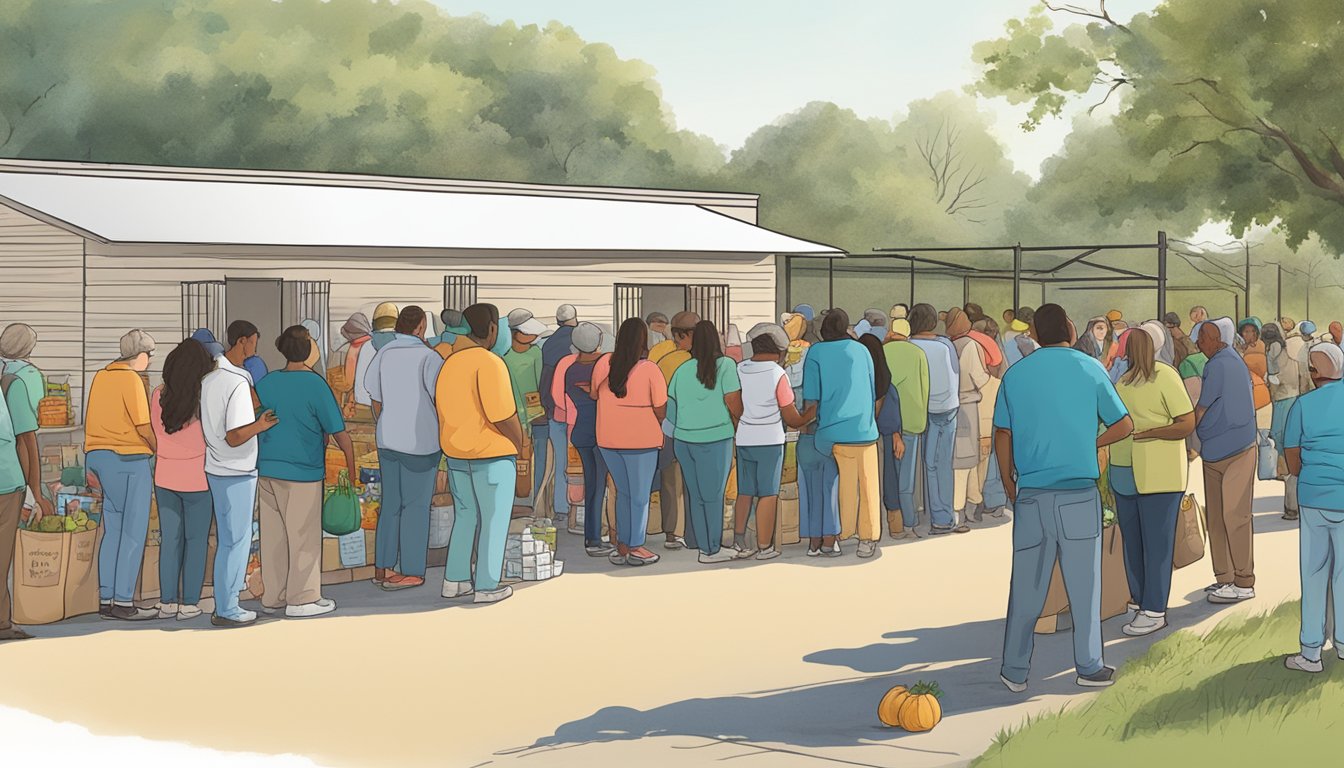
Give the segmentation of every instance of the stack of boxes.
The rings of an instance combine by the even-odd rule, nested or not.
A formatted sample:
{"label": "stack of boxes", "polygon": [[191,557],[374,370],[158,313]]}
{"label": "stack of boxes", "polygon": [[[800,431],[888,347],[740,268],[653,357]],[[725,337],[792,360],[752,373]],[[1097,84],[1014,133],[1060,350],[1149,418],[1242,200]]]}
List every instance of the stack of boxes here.
{"label": "stack of boxes", "polygon": [[562,575],[564,566],[564,562],[555,558],[554,541],[555,531],[554,527],[534,526],[526,528],[519,534],[509,534],[506,544],[504,570],[505,579],[531,581],[541,581]]}

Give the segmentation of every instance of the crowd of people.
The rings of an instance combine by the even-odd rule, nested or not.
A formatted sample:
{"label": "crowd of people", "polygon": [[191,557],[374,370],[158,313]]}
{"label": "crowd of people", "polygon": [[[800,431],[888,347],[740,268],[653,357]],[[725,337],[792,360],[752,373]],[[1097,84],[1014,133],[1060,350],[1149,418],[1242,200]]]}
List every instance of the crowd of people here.
{"label": "crowd of people", "polygon": [[[1251,502],[1255,477],[1285,481],[1285,517],[1302,517],[1303,650],[1289,667],[1319,671],[1328,583],[1343,580],[1343,432],[1331,408],[1344,362],[1338,323],[1324,336],[1308,321],[1213,318],[1196,306],[1186,333],[1177,314],[1132,325],[1116,310],[1077,326],[1057,304],[1006,311],[1002,325],[973,303],[940,311],[927,303],[866,311],[855,323],[842,308],[818,313],[805,304],[738,337],[689,311],[626,319],[612,337],[567,304],[556,309],[554,332],[525,308],[503,315],[490,303],[443,311],[438,335],[423,308],[386,303],[345,323],[342,375],[323,378],[316,323],[287,327],[273,343],[286,366],[267,371],[256,326],[242,318],[229,324],[224,344],[203,328],[167,352],[160,386],[148,392],[142,377],[158,349],[150,334],[134,329],[120,339],[120,356],[91,378],[85,422],[85,464],[102,493],[102,543],[98,558],[100,614],[121,621],[201,616],[208,534],[215,527],[213,625],[242,627],[258,617],[240,604],[255,517],[260,521],[261,612],[302,619],[336,610],[321,589],[321,521],[327,445],[336,444],[351,478],[359,477],[347,420],[365,415],[375,423],[382,495],[373,581],[387,591],[424,586],[431,498],[441,466],[446,470],[455,508],[441,595],[491,604],[513,594],[501,580],[509,523],[520,494],[582,535],[585,553],[625,567],[650,566],[661,558],[646,545],[652,496],[658,498],[664,549],[694,548],[703,564],[777,558],[776,523],[788,443],[796,437],[799,530],[809,557],[841,557],[852,539],[858,558],[873,557],[885,532],[892,540],[963,534],[985,519],[1014,511],[1012,581],[1001,680],[1013,691],[1025,690],[1034,630],[1057,558],[1072,608],[1079,684],[1108,685],[1100,634],[1101,483],[1113,494],[1133,605],[1124,633],[1142,636],[1165,628],[1177,518],[1192,459],[1201,457],[1214,579],[1207,600],[1231,604],[1255,597]],[[37,340],[30,327],[15,324],[0,334],[5,402],[0,418],[0,551],[8,567],[21,504],[31,492],[33,520],[55,513],[41,486],[35,434],[41,375],[27,360]],[[162,538],[160,604],[146,609],[134,604],[153,496],[157,500]],[[725,496],[734,467],[737,486],[730,545],[724,546]],[[7,589],[0,596],[0,640],[28,637],[11,624]],[[609,482],[615,488],[615,522],[604,532],[602,514]],[[582,502],[571,503],[567,473],[582,476]],[[532,464],[527,488],[519,489],[519,460]]]}

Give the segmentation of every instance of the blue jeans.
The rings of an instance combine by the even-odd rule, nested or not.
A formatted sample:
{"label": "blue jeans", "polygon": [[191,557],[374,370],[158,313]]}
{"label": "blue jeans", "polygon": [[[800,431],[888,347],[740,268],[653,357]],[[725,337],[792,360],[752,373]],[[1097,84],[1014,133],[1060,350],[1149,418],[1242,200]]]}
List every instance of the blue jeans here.
{"label": "blue jeans", "polygon": [[930,522],[934,528],[951,528],[956,525],[953,500],[954,488],[953,461],[958,411],[954,410],[945,413],[929,414],[927,431],[925,437],[925,484]]}
{"label": "blue jeans", "polygon": [[[444,574],[445,582],[472,582],[475,591],[486,592],[498,590],[502,573],[517,470],[516,456],[474,460],[448,458],[449,480],[456,507]],[[474,577],[472,559],[475,554]]]}
{"label": "blue jeans", "polygon": [[915,498],[916,475],[919,464],[919,451],[923,442],[923,435],[902,433],[902,438],[905,445],[904,459],[896,460],[891,442],[891,435],[882,435],[880,445],[880,454],[882,465],[882,492],[884,508],[889,511],[900,511],[904,527],[912,530],[918,523],[918,510]]}
{"label": "blue jeans", "polygon": [[252,523],[257,495],[257,475],[233,476],[206,475],[214,508],[217,538],[217,548],[214,566],[215,615],[228,619],[240,619],[243,612],[239,602],[239,594],[244,588],[252,537]]}
{"label": "blue jeans", "polygon": [[381,448],[378,452],[381,472],[382,501],[376,529],[375,564],[377,568],[397,568],[399,573],[423,578],[425,574],[429,532],[429,510],[441,454],[414,455]]}
{"label": "blue jeans", "polygon": [[605,498],[608,470],[602,452],[595,446],[574,446],[579,455],[583,470],[585,502],[584,537],[586,546],[598,545],[601,541],[602,513]]}
{"label": "blue jeans", "polygon": [[161,589],[160,602],[169,604],[195,605],[200,602],[208,553],[208,540],[213,514],[210,491],[180,492],[160,487],[155,487],[162,539],[159,564],[159,574]]}
{"label": "blue jeans", "polygon": [[569,515],[567,464],[568,460],[568,438],[567,425],[563,422],[552,419],[547,424],[551,453],[554,458],[553,465],[550,469],[554,473],[553,488],[553,518],[558,520]]}
{"label": "blue jeans", "polygon": [[650,500],[650,489],[657,471],[659,449],[618,449],[598,448],[616,488],[616,512],[617,536],[619,543],[631,548],[641,547],[645,544]]}
{"label": "blue jeans", "polygon": [[722,546],[725,494],[733,456],[733,440],[730,438],[710,443],[690,443],[676,439],[675,450],[682,472],[691,510],[688,526],[694,530],[695,538],[701,552],[707,555],[716,554]]}
{"label": "blue jeans", "polygon": [[141,567],[148,530],[153,482],[150,455],[121,455],[109,450],[93,450],[86,455],[87,469],[96,476],[103,492],[102,511],[103,534],[98,556],[99,590],[100,601],[132,606]]}
{"label": "blue jeans", "polygon": [[1171,588],[1172,566],[1180,504],[1183,497],[1181,492],[1142,494],[1134,496],[1115,493],[1117,519],[1123,539],[1124,557],[1132,602],[1145,611],[1153,613],[1165,613]]}
{"label": "blue jeans", "polygon": [[1059,563],[1074,623],[1073,636],[1075,665],[1079,675],[1090,675],[1099,672],[1103,666],[1100,612],[1101,592],[1101,506],[1099,490],[1095,486],[1078,490],[1021,489],[1014,507],[1012,573],[1005,630],[1002,675],[1016,684],[1027,681],[1034,644],[1034,629],[1045,602],[1056,559]]}
{"label": "blue jeans", "polygon": [[665,436],[664,444],[659,453],[658,471],[654,489],[659,494],[663,533],[667,535],[675,535],[678,513],[674,503],[680,496],[682,508],[680,512],[683,523],[683,538],[688,548],[698,548],[690,522],[690,496],[686,493],[677,494],[675,481],[678,471],[675,449],[675,439]]}
{"label": "blue jeans", "polygon": [[985,510],[998,510],[1008,506],[1008,501],[1002,480],[1001,472],[998,464],[996,450],[992,450],[989,460],[982,494],[983,498],[982,502]]}
{"label": "blue jeans", "polygon": [[1344,649],[1344,577],[1344,511],[1323,510],[1303,505],[1300,509],[1301,643],[1303,655],[1310,660],[1319,661],[1324,643],[1327,617],[1327,594],[1332,593],[1335,622],[1334,643],[1337,649]]}
{"label": "blue jeans", "polygon": [[833,455],[819,453],[815,446],[815,435],[803,433],[799,437],[796,450],[798,470],[800,525],[800,537],[805,539],[835,536],[841,531],[838,511],[838,468]]}

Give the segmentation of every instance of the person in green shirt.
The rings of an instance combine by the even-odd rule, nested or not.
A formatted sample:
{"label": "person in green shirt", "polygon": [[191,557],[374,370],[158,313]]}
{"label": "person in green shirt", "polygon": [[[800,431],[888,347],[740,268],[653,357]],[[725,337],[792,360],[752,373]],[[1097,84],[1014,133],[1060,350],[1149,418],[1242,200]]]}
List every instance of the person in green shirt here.
{"label": "person in green shirt", "polygon": [[[8,574],[13,561],[15,539],[25,495],[25,487],[32,492],[37,508],[32,514],[30,525],[54,511],[51,502],[44,497],[40,485],[40,468],[36,434],[38,428],[36,412],[24,381],[15,375],[5,375],[0,380],[3,398],[0,402],[0,574]],[[0,641],[28,639],[31,635],[12,625],[7,577],[0,575]]]}
{"label": "person in green shirt", "polygon": [[38,409],[39,401],[47,395],[44,374],[31,362],[30,357],[37,343],[37,334],[34,329],[24,323],[15,323],[6,327],[0,334],[0,375],[15,376],[22,381],[34,412]]}
{"label": "person in green shirt", "polygon": [[892,320],[889,339],[882,348],[892,376],[892,385],[897,391],[901,408],[902,436],[905,447],[904,457],[897,459],[893,450],[880,450],[882,466],[882,498],[887,511],[889,534],[894,539],[916,538],[917,509],[915,499],[915,484],[921,438],[927,427],[930,385],[928,363],[924,351],[908,340],[910,325],[907,319]]}
{"label": "person in green shirt", "polygon": [[667,418],[673,426],[676,453],[691,502],[691,524],[701,553],[699,562],[709,564],[734,559],[735,551],[720,551],[725,493],[733,457],[733,441],[737,422],[743,411],[740,382],[735,361],[724,355],[719,335],[711,321],[700,321],[693,332],[690,358],[676,370],[669,385]]}
{"label": "person in green shirt", "polygon": [[546,326],[536,319],[531,311],[524,309],[515,309],[508,314],[507,320],[512,343],[502,357],[508,370],[518,415],[525,427],[524,432],[532,447],[532,488],[528,503],[530,507],[538,496],[546,474],[548,425],[540,394],[543,363],[541,347],[536,343],[540,335],[546,331]]}

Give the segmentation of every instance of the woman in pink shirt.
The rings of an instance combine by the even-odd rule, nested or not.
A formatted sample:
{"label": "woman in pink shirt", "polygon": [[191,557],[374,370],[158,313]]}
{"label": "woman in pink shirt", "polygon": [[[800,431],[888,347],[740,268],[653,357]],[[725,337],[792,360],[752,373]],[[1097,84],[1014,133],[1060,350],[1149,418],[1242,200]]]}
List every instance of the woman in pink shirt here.
{"label": "woman in pink shirt", "polygon": [[214,360],[201,343],[188,338],[171,351],[165,359],[162,385],[155,390],[151,399],[151,422],[157,441],[154,481],[162,539],[159,567],[161,590],[159,618],[190,619],[203,614],[200,607],[213,509],[205,473],[206,444],[199,417],[199,408],[202,379],[215,368]]}
{"label": "woman in pink shirt", "polygon": [[656,563],[660,557],[644,547],[651,491],[663,442],[661,423],[666,414],[667,396],[666,382],[659,368],[648,360],[648,328],[640,318],[629,318],[618,329],[614,353],[598,360],[593,371],[591,389],[597,405],[596,442],[616,489],[617,550],[609,555],[613,564],[639,566]]}

